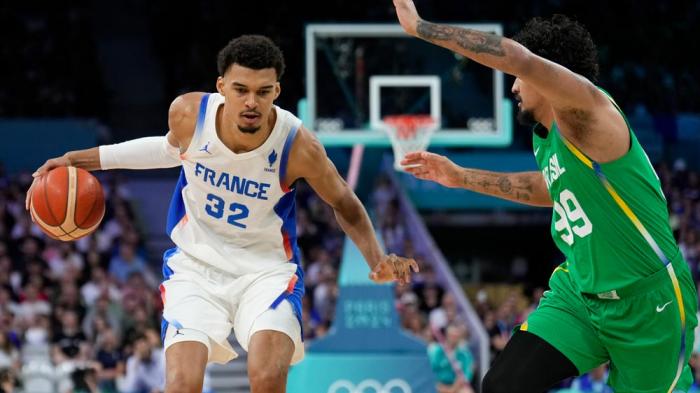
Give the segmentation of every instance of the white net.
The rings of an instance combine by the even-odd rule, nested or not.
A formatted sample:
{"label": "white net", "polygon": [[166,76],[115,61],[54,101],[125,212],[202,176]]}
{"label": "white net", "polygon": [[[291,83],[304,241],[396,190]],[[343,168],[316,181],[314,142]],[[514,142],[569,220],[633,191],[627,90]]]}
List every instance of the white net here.
{"label": "white net", "polygon": [[388,135],[392,145],[394,156],[394,166],[397,171],[404,171],[404,167],[399,163],[408,152],[425,151],[429,145],[431,136],[439,126],[435,119],[427,115],[394,115],[383,118],[383,129]]}

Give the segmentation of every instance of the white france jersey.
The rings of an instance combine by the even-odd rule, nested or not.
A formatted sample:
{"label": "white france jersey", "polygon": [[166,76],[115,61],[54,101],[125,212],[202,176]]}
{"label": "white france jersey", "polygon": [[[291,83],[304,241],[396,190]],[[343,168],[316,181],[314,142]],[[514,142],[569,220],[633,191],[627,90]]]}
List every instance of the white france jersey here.
{"label": "white france jersey", "polygon": [[258,272],[290,262],[300,264],[296,243],[295,192],[283,184],[291,146],[301,121],[289,112],[274,106],[277,116],[275,125],[266,141],[256,149],[245,153],[234,153],[217,136],[215,121],[218,108],[224,103],[224,97],[217,93],[203,95],[193,138],[186,152],[181,155],[182,169],[170,206],[167,222],[167,232],[179,249],[202,261],[228,273],[239,275]]}

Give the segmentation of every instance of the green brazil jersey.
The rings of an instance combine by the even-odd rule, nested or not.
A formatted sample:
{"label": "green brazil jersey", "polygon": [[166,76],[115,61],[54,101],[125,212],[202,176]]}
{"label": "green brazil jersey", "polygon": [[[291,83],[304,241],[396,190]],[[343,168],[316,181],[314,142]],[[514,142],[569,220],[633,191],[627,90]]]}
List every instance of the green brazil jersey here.
{"label": "green brazil jersey", "polygon": [[630,127],[631,146],[626,154],[611,162],[598,164],[589,159],[561,135],[558,125],[554,123],[545,139],[533,133],[534,154],[539,168],[545,179],[553,204],[551,231],[555,243],[567,258],[569,272],[581,291],[588,293],[601,293],[621,288],[664,268],[663,255],[670,260],[677,256],[679,251],[670,228],[666,201],[661,189],[661,184],[646,154]]}

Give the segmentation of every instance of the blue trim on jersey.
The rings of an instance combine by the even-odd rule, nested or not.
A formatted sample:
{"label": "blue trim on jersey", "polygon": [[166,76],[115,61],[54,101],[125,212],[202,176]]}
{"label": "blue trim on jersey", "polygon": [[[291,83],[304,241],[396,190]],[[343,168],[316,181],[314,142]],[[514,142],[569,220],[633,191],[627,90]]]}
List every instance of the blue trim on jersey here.
{"label": "blue trim on jersey", "polygon": [[[164,251],[162,271],[164,279],[163,282],[167,281],[175,273],[172,269],[168,264],[168,260],[180,250],[176,247]],[[169,323],[163,315],[161,323],[161,341],[164,342],[165,338],[165,334],[167,330]]]}
{"label": "blue trim on jersey", "polygon": [[187,184],[187,182],[184,169],[181,169],[180,175],[175,187],[170,203],[166,223],[166,233],[170,236],[174,228],[186,214],[186,210],[182,196],[182,190]]}
{"label": "blue trim on jersey", "polygon": [[[297,265],[296,273],[297,277],[297,281],[291,293],[285,290],[271,305],[270,308],[275,309],[284,299],[289,301],[302,328],[303,326],[301,321],[302,309],[302,300],[305,291],[304,278],[304,273],[301,264],[300,251],[297,245],[297,241],[295,213],[295,199],[296,191],[292,190],[281,197],[274,209],[275,213],[282,219],[282,232],[288,236],[289,244],[292,250],[292,259],[289,261]],[[286,155],[283,154],[281,165],[286,164]],[[288,151],[286,142],[284,151]],[[303,330],[302,332],[302,341],[303,339]],[[280,165],[280,173],[282,167]]]}
{"label": "blue trim on jersey", "polygon": [[287,193],[282,196],[277,203],[274,208],[275,213],[282,219],[282,224],[281,231],[288,236],[289,243],[293,256],[293,257],[290,261],[300,265],[300,260],[298,256],[297,238],[296,231],[295,208],[295,197],[296,193],[294,189],[293,191]]}
{"label": "blue trim on jersey", "polygon": [[191,143],[196,143],[203,130],[203,127],[205,122],[206,112],[209,98],[211,93],[207,93],[202,96],[198,115],[196,123],[195,131]]}
{"label": "blue trim on jersey", "polygon": [[[181,172],[170,203],[166,224],[166,233],[170,236],[172,231],[184,216],[186,212],[183,199],[182,198],[182,190],[187,184],[184,169],[184,167]],[[198,116],[196,123],[194,135],[190,144],[195,144],[202,132],[205,121],[207,107],[210,94],[207,93],[202,96]]]}
{"label": "blue trim on jersey", "polygon": [[283,185],[286,177],[287,164],[291,147],[299,127],[293,127],[290,131],[285,141],[282,153],[280,162],[279,171],[280,183]]}

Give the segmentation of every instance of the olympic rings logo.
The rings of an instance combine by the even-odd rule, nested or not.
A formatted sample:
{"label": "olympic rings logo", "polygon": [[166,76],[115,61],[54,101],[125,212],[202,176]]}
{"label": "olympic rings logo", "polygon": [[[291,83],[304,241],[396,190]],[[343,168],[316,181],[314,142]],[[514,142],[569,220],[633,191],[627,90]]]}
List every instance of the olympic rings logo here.
{"label": "olympic rings logo", "polygon": [[392,379],[382,385],[380,382],[374,379],[368,379],[364,380],[357,385],[353,384],[350,380],[336,380],[328,389],[327,393],[412,393],[412,389],[404,379]]}

